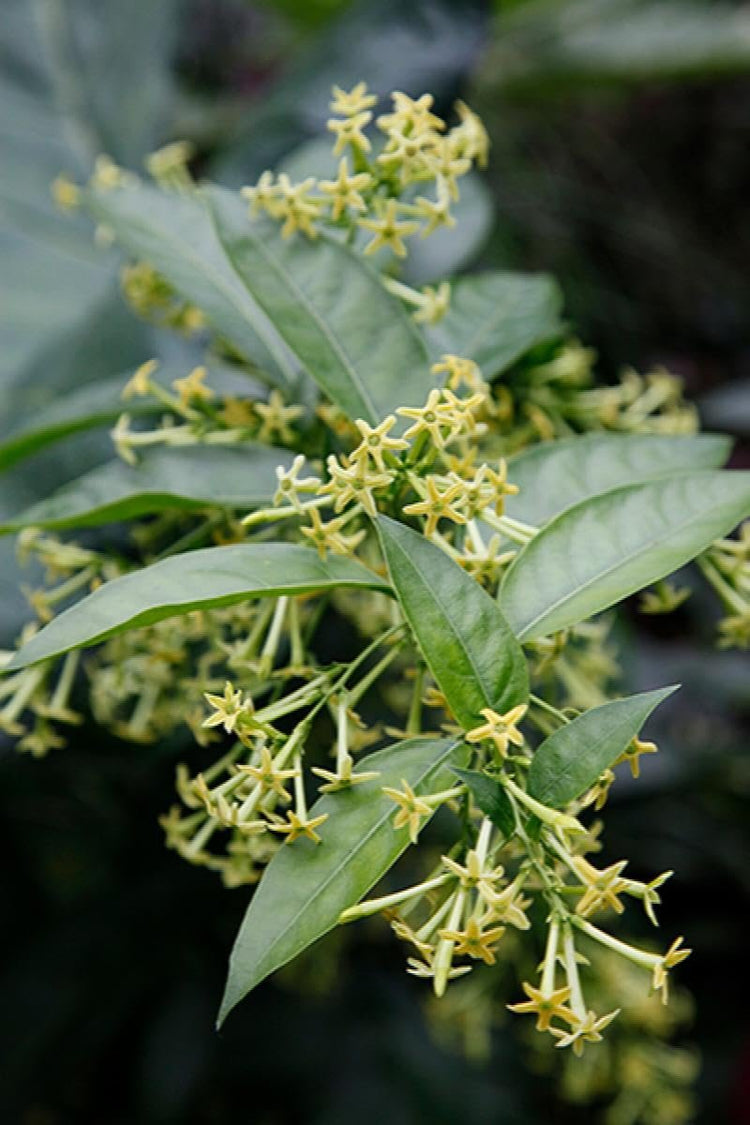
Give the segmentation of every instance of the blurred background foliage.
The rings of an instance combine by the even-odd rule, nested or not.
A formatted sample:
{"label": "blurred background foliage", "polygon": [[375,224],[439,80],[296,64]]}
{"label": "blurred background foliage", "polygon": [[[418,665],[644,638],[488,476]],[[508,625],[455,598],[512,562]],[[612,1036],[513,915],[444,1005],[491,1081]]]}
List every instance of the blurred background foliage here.
{"label": "blurred background foliage", "polygon": [[[662,362],[682,376],[708,427],[727,429],[739,438],[733,464],[750,464],[750,209],[750,6],[686,0],[311,0],[3,0],[0,39],[0,439],[51,408],[64,392],[118,375],[147,356],[174,357],[180,343],[137,321],[119,298],[116,254],[94,247],[87,223],[58,215],[49,186],[60,171],[83,176],[99,151],[135,168],[155,145],[183,136],[196,143],[199,172],[238,186],[285,159],[324,129],[330,85],[366,80],[378,93],[433,90],[443,111],[459,95],[484,116],[494,142],[490,172],[471,200],[476,264],[556,273],[578,334],[598,349],[603,379],[613,378],[625,363],[642,370]],[[597,1107],[577,1107],[561,1097],[556,1073],[535,1074],[526,1048],[501,1016],[482,1064],[436,1041],[422,1014],[423,989],[402,973],[400,952],[377,926],[332,942],[258,991],[218,1037],[211,1029],[227,955],[246,900],[164,850],[156,819],[168,802],[179,744],[131,747],[91,727],[42,765],[1,750],[0,823],[4,917],[0,974],[2,1119],[16,1125],[251,1122],[255,1125],[337,1125],[348,1121],[480,1125],[601,1120]],[[697,597],[667,620],[626,614],[618,635],[630,689],[679,680],[685,687],[661,736],[663,753],[638,785],[617,785],[608,819],[607,857],[628,854],[643,871],[678,870],[662,914],[665,933],[684,932],[696,951],[680,976],[695,995],[696,1015],[682,1037],[702,1053],[698,1117],[703,1123],[750,1122],[750,992],[744,920],[750,909],[747,726],[750,686],[746,656],[712,651],[713,609]],[[1,478],[0,515],[20,508],[110,454],[104,431],[61,443]],[[10,543],[0,553],[0,631],[7,644],[26,615]]]}

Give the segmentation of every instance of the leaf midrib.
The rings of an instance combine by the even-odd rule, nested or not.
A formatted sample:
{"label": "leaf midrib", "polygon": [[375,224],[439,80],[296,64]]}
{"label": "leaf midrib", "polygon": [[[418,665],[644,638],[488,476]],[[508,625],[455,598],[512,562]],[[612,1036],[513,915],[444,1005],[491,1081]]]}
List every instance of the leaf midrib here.
{"label": "leaf midrib", "polygon": [[[341,342],[315,307],[306,291],[299,286],[294,278],[253,232],[249,225],[247,235],[266,263],[289,288],[309,314],[328,343],[357,390],[361,400],[369,413],[369,422],[376,425],[379,420],[379,415],[375,405],[352,360]],[[334,244],[327,242],[330,247]]]}
{"label": "leaf midrib", "polygon": [[[379,832],[392,816],[392,808],[386,806],[378,819],[366,834],[361,838],[355,848],[345,856],[313,894],[296,912],[265,952],[261,964],[267,964],[270,955],[296,925],[300,917],[316,902],[345,867],[356,858],[375,834]],[[460,740],[456,739],[447,746],[443,754],[429,764],[412,784],[416,788],[441,768],[445,760],[459,744]],[[245,990],[245,994],[251,990],[257,982],[272,972],[289,958],[285,958],[282,962],[274,963],[260,975],[256,969],[251,982]],[[232,1009],[222,1006],[222,1015]],[[408,839],[404,839],[404,847],[408,846]],[[230,960],[236,964],[234,954]],[[366,887],[362,893],[368,893]]]}
{"label": "leaf midrib", "polygon": [[[593,584],[638,560],[638,558],[662,542],[666,541],[705,516],[707,510],[702,508],[698,514],[694,512],[684,520],[670,527],[667,537],[656,536],[650,539],[636,551],[620,559],[614,564],[604,570],[598,572],[581,585],[572,593],[564,595],[547,607],[519,631],[518,636],[521,640],[541,621],[553,615],[558,609],[590,588]],[[632,488],[628,486],[622,489],[614,489],[601,495],[611,497],[619,492],[634,494],[638,488],[643,488],[644,484]],[[570,508],[559,515],[559,519],[567,518],[575,508]],[[554,519],[546,526],[545,532],[552,527]],[[581,505],[590,503],[591,498],[581,501]],[[520,554],[514,566],[523,561]],[[652,482],[645,482],[646,486]]]}
{"label": "leaf midrib", "polygon": [[[439,600],[427,583],[423,581],[419,572],[415,567],[408,555],[394,537],[389,540],[401,554],[428,594],[432,602],[437,605],[449,626],[452,634],[458,643],[474,673],[476,682],[480,686],[486,706],[491,706],[495,699],[488,693],[484,678],[480,672],[471,653],[453,621],[441,604]],[[404,605],[400,603],[416,636],[419,636],[412,623],[412,616]]]}
{"label": "leaf midrib", "polygon": [[[276,361],[289,384],[294,382],[294,373],[288,364],[286,356],[279,352],[274,335],[268,335],[265,316],[257,321],[248,315],[247,309],[239,302],[236,292],[230,287],[220,273],[216,272],[208,260],[193,255],[189,243],[184,243],[175,238],[168,229],[161,229],[158,236],[175,252],[200,273],[204,273],[222,295],[226,297],[243,320],[247,319],[255,331]],[[252,298],[227,255],[224,255],[243,292],[252,303]],[[223,249],[210,212],[205,206],[201,205],[204,214],[217,240],[219,247]],[[141,224],[141,231],[147,235],[152,234],[148,226]]]}

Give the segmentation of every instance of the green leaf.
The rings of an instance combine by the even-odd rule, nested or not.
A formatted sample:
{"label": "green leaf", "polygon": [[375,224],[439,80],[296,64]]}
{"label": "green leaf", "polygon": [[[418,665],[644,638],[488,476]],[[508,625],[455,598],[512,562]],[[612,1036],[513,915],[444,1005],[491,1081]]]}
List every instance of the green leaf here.
{"label": "green leaf", "polygon": [[218,1019],[220,1025],[235,1005],[261,981],[335,926],[342,911],[356,904],[391,866],[409,845],[408,827],[393,828],[394,802],[382,793],[382,787],[401,788],[404,780],[419,794],[434,792],[451,783],[446,766],[461,753],[455,740],[414,739],[396,743],[361,760],[361,769],[378,771],[378,777],[345,791],[322,796],[309,811],[310,818],[329,813],[331,819],[320,828],[321,844],[303,838],[280,848],[267,869],[247,911],[233,949],[226,988]]}
{"label": "green leaf", "polygon": [[[229,261],[219,241],[208,209],[200,193],[177,195],[143,183],[107,191],[90,189],[84,193],[84,201],[95,218],[112,230],[119,244],[131,254],[150,263],[181,296],[201,309],[214,329],[235,347],[240,354],[258,366],[271,381],[288,388],[293,387],[297,376],[297,364],[273,327],[250,295]],[[245,208],[240,198],[232,196],[238,215],[244,215]]]}
{"label": "green leaf", "polygon": [[750,472],[704,471],[627,486],[589,498],[557,516],[521,550],[504,577],[499,598],[510,625],[521,640],[528,641],[571,626],[607,608],[686,564],[750,514]]}
{"label": "green leaf", "polygon": [[10,671],[63,653],[71,649],[95,644],[119,632],[152,624],[163,619],[197,610],[228,606],[256,597],[299,594],[344,586],[388,590],[385,582],[358,562],[339,557],[321,560],[315,551],[302,545],[285,543],[251,543],[197,550],[171,557],[106,583],[47,624],[21,648],[3,670]]}
{"label": "green leaf", "polygon": [[515,828],[515,819],[512,805],[503,786],[496,780],[483,772],[453,768],[452,772],[466,784],[477,806],[492,822],[496,826],[506,839],[513,835]]}
{"label": "green leaf", "polygon": [[313,242],[299,234],[283,240],[278,222],[262,217],[251,220],[236,195],[218,188],[206,189],[219,236],[229,259],[252,296],[309,373],[334,402],[352,418],[362,418],[374,425],[401,405],[422,405],[433,385],[425,346],[416,328],[398,300],[386,291],[376,271],[351,249],[323,233]]}
{"label": "green leaf", "polygon": [[562,299],[556,281],[544,275],[531,275],[500,271],[492,271],[460,278],[453,283],[450,308],[445,317],[436,325],[426,330],[430,354],[436,359],[444,352],[475,360],[487,381],[494,379],[536,345],[559,336],[563,330],[560,314]]}
{"label": "green leaf", "polygon": [[[0,442],[0,471],[7,469],[45,447],[76,433],[114,422],[124,410],[121,394],[131,372],[82,386],[61,397],[22,422]],[[163,404],[141,399],[128,404],[128,413],[132,416],[163,413]],[[185,373],[181,370],[174,373],[174,377]]]}
{"label": "green leaf", "polygon": [[394,591],[427,663],[458,722],[467,730],[480,724],[482,708],[491,708],[502,713],[528,698],[528,670],[522,651],[495,601],[467,574],[441,550],[418,533],[391,519],[379,516],[377,524]]}
{"label": "green leaf", "polygon": [[563,808],[590,788],[606,769],[610,768],[638,734],[648,717],[661,702],[678,689],[676,685],[612,701],[587,711],[555,731],[535,751],[528,775],[528,793],[536,800],[552,808]]}
{"label": "green leaf", "polygon": [[618,487],[692,470],[718,468],[725,463],[731,451],[732,440],[722,435],[707,434],[668,436],[649,434],[626,435],[605,433],[583,435],[540,444],[519,454],[509,461],[509,479],[519,487],[519,495],[506,497],[505,510],[509,516],[539,527],[561,511],[583,500]]}
{"label": "green leaf", "polygon": [[165,510],[199,510],[207,507],[250,508],[270,503],[278,484],[275,470],[278,465],[288,470],[294,457],[286,450],[248,442],[241,448],[194,447],[157,449],[145,454],[137,466],[131,466],[118,459],[96,467],[6,522],[0,522],[0,535],[31,526],[57,530],[72,527],[90,527],[112,522],[130,520]]}

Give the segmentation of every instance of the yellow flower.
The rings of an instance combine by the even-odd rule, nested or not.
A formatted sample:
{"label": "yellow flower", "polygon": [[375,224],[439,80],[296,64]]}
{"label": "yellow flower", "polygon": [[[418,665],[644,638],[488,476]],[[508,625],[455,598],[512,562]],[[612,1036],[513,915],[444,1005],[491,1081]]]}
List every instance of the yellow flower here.
{"label": "yellow flower", "polygon": [[311,192],[317,182],[311,177],[298,184],[293,184],[286,173],[281,173],[278,178],[278,186],[277,217],[284,220],[281,232],[282,238],[286,239],[299,230],[312,239],[317,238],[317,231],[313,223],[320,215],[322,207],[321,201],[311,196]]}
{"label": "yellow flower", "polygon": [[287,471],[282,466],[278,466],[275,471],[278,483],[277,490],[273,498],[274,505],[282,505],[286,500],[298,511],[302,511],[302,506],[298,494],[316,492],[320,486],[321,482],[319,478],[314,476],[300,479],[299,474],[306,462],[305,457],[300,453],[294,459],[291,467]]}
{"label": "yellow flower", "polygon": [[367,110],[342,119],[329,119],[326,127],[337,136],[333,151],[336,156],[340,155],[346,147],[350,146],[362,153],[368,153],[371,148],[371,143],[363,131],[372,119],[372,114]]}
{"label": "yellow flower", "polygon": [[276,434],[282,442],[289,443],[293,442],[293,434],[289,425],[304,413],[304,407],[297,405],[286,406],[278,389],[270,392],[268,403],[258,402],[254,404],[255,413],[263,420],[258,436],[261,441],[270,441]]}
{"label": "yellow flower", "polygon": [[393,826],[397,829],[408,825],[409,835],[412,843],[416,843],[422,820],[432,815],[433,810],[427,802],[416,795],[406,780],[401,779],[402,791],[388,787],[382,787],[382,792],[396,803],[399,808],[393,820]]}
{"label": "yellow flower", "polygon": [[300,815],[290,810],[287,815],[287,821],[279,820],[278,822],[269,824],[270,830],[286,835],[286,844],[292,843],[301,836],[305,836],[317,844],[321,843],[321,838],[315,830],[328,819],[328,814],[323,814],[317,817],[310,818],[305,814]]}
{"label": "yellow flower", "polygon": [[474,918],[470,918],[464,930],[440,930],[440,937],[444,939],[455,943],[454,952],[458,955],[467,955],[475,959],[480,959],[489,965],[495,964],[496,959],[493,951],[505,931],[505,927],[501,926],[486,930],[482,928],[481,922]]}
{"label": "yellow flower", "polygon": [[152,377],[160,365],[157,360],[152,359],[140,365],[128,381],[122,391],[121,396],[124,401],[136,396],[145,396],[151,393],[152,387]]}
{"label": "yellow flower", "polygon": [[601,1041],[602,1037],[601,1032],[616,1018],[620,1010],[618,1009],[601,1017],[597,1017],[595,1012],[591,1011],[577,1021],[569,1032],[563,1032],[559,1029],[551,1028],[551,1033],[559,1040],[554,1046],[561,1048],[572,1046],[574,1052],[578,1057],[582,1055],[585,1043],[592,1043]]}
{"label": "yellow flower", "polygon": [[571,1010],[565,1006],[571,995],[571,990],[568,986],[546,993],[542,990],[536,988],[527,982],[523,982],[522,987],[529,1000],[506,1006],[511,1011],[518,1014],[533,1014],[537,1016],[536,1030],[543,1031],[550,1030],[551,1020],[558,1018],[572,1024],[576,1020]]}
{"label": "yellow flower", "polygon": [[479,743],[485,741],[491,741],[501,757],[506,757],[509,743],[520,747],[524,741],[524,737],[518,730],[516,724],[525,716],[527,709],[527,704],[518,705],[502,715],[490,708],[482,709],[481,714],[486,720],[485,724],[478,726],[465,735],[466,742]]}
{"label": "yellow flower", "polygon": [[204,400],[209,400],[214,396],[214,392],[204,384],[207,374],[206,366],[197,366],[185,377],[176,379],[172,382],[172,386],[178,393],[182,405],[187,406],[192,401],[197,399]]}
{"label": "yellow flower", "polygon": [[349,502],[359,503],[370,516],[376,515],[377,511],[373,491],[390,486],[393,476],[389,472],[377,473],[370,471],[362,459],[352,466],[342,466],[334,455],[328,455],[327,466],[330,478],[328,482],[319,489],[320,495],[331,495],[334,499],[334,510],[339,513]]}
{"label": "yellow flower", "polygon": [[389,415],[375,428],[371,427],[367,422],[361,419],[355,420],[355,424],[363,439],[361,444],[351,455],[351,460],[356,461],[362,456],[371,458],[378,470],[382,473],[386,472],[386,467],[384,463],[384,453],[389,452],[399,452],[408,448],[408,442],[402,439],[387,436],[396,423],[395,415]]}
{"label": "yellow flower", "polygon": [[225,685],[224,692],[221,696],[209,693],[204,693],[204,697],[213,709],[213,713],[206,718],[201,725],[205,728],[209,728],[221,725],[227,733],[232,733],[236,730],[239,720],[246,714],[252,714],[254,708],[250,698],[243,698],[243,692],[239,689],[235,690],[231,682],[227,681]]}
{"label": "yellow flower", "polygon": [[656,753],[658,749],[657,745],[653,742],[643,741],[636,737],[631,742],[626,749],[615,762],[615,765],[626,762],[629,764],[632,776],[637,779],[640,775],[640,755]]}
{"label": "yellow flower", "polygon": [[429,539],[434,534],[441,519],[446,518],[457,524],[465,524],[467,520],[465,515],[457,509],[456,503],[461,503],[463,499],[463,486],[461,482],[454,483],[441,492],[436,483],[434,477],[430,476],[426,480],[426,484],[419,486],[424,488],[422,500],[405,506],[403,510],[405,514],[414,515],[422,515],[426,517],[424,532]]}
{"label": "yellow flower", "polygon": [[241,765],[236,768],[241,773],[246,774],[259,784],[264,792],[276,794],[280,799],[286,802],[291,799],[284,786],[285,781],[296,777],[299,772],[295,769],[284,770],[277,768],[268,747],[264,745],[260,750],[260,762],[257,766],[251,765]]}
{"label": "yellow flower", "polygon": [[420,306],[413,315],[413,319],[419,323],[436,324],[446,315],[450,307],[451,289],[450,283],[446,281],[435,287],[429,285],[422,288],[421,293],[422,300]]}
{"label": "yellow flower", "polygon": [[662,991],[662,998],[664,1003],[668,1003],[668,971],[688,958],[693,950],[680,948],[684,939],[680,935],[672,944],[669,949],[658,961],[653,969],[652,986],[655,991]]}
{"label": "yellow flower", "polygon": [[335,223],[349,208],[361,212],[366,211],[367,206],[361,192],[365,191],[374,184],[373,177],[368,173],[360,173],[349,176],[347,158],[343,157],[339,164],[337,178],[333,180],[324,180],[319,182],[318,186],[321,192],[331,197],[331,218]]}
{"label": "yellow flower", "polygon": [[393,131],[419,133],[429,130],[443,131],[446,123],[431,111],[435,98],[430,94],[426,93],[415,99],[400,91],[394,91],[391,96],[393,107],[392,113],[378,117],[377,122],[378,128],[385,132]]}
{"label": "yellow flower", "polygon": [[373,219],[358,219],[358,225],[362,228],[373,232],[375,237],[365,246],[364,251],[366,255],[374,253],[381,248],[389,247],[399,257],[404,258],[407,254],[407,249],[403,239],[417,232],[420,224],[412,220],[399,220],[397,214],[399,205],[396,200],[391,198],[387,202],[381,212],[380,217]]}
{"label": "yellow flower", "polygon": [[353,759],[347,754],[340,768],[335,772],[318,767],[312,767],[312,772],[325,780],[326,784],[319,786],[320,793],[335,792],[374,779],[380,776],[378,771],[368,771],[357,773],[353,771]]}
{"label": "yellow flower", "polygon": [[577,903],[576,913],[586,918],[599,910],[610,907],[618,914],[623,913],[624,907],[618,896],[628,890],[628,881],[621,878],[622,872],[627,865],[627,861],[621,861],[610,866],[603,870],[598,870],[585,859],[578,857],[575,861],[576,872],[586,887],[586,891]]}
{"label": "yellow flower", "polygon": [[330,103],[330,108],[333,113],[343,116],[354,116],[373,107],[377,102],[377,96],[369,93],[365,82],[358,82],[348,93],[336,85],[332,87],[333,98]]}
{"label": "yellow flower", "polygon": [[408,407],[398,407],[396,413],[403,417],[414,420],[414,424],[405,432],[404,438],[410,440],[423,433],[428,434],[437,446],[442,449],[445,444],[445,436],[444,431],[452,426],[453,422],[452,411],[442,401],[442,391],[433,387],[424,406],[416,408]]}

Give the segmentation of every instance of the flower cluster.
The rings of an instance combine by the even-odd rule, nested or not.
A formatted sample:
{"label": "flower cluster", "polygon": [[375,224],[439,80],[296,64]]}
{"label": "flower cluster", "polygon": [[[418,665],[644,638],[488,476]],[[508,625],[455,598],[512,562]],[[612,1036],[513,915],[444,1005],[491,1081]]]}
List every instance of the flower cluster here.
{"label": "flower cluster", "polygon": [[[408,240],[417,235],[425,238],[441,227],[454,227],[456,220],[451,208],[459,199],[459,181],[474,165],[485,166],[490,142],[479,118],[460,100],[454,108],[459,122],[451,128],[433,110],[433,97],[427,93],[416,99],[398,91],[392,95],[392,112],[374,117],[373,110],[378,101],[361,82],[348,92],[335,87],[328,128],[334,135],[333,157],[339,159],[335,174],[331,179],[307,178],[295,184],[286,173],[265,172],[254,186],[242,189],[253,216],[263,213],[280,223],[282,236],[287,239],[298,231],[313,240],[321,229],[341,230],[361,246],[366,256],[385,250],[400,260],[408,255]],[[391,279],[386,285],[415,310],[415,320],[433,324],[445,314],[450,302],[449,284],[417,290]]]}

